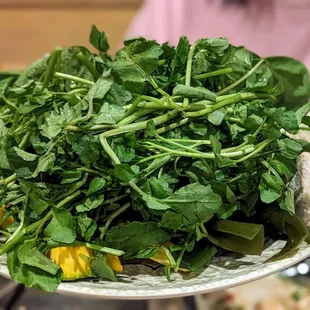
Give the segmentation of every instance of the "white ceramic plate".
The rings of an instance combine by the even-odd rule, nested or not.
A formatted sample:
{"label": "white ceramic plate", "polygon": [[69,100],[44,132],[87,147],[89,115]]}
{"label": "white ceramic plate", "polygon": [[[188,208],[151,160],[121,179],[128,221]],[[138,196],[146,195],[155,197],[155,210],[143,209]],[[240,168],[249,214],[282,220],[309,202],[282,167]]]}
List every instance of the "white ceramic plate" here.
{"label": "white ceramic plate", "polygon": [[[305,243],[302,244],[297,254],[293,257],[278,262],[270,263],[265,263],[267,259],[280,250],[284,246],[284,241],[277,241],[270,246],[264,251],[262,256],[243,256],[233,255],[228,257],[222,256],[215,259],[201,273],[175,274],[172,275],[172,281],[168,282],[164,276],[162,268],[155,269],[144,265],[126,265],[122,274],[119,282],[97,281],[92,280],[64,283],[59,286],[59,292],[90,295],[102,298],[119,299],[149,299],[178,297],[203,293],[210,292],[239,285],[259,279],[287,268],[310,256],[310,246]],[[9,276],[4,257],[0,258],[0,275]]]}

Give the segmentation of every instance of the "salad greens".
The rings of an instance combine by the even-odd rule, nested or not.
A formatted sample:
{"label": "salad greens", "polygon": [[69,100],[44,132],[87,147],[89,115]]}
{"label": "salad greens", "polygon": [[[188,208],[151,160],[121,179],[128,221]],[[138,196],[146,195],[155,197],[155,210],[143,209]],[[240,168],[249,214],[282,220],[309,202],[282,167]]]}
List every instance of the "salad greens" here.
{"label": "salad greens", "polygon": [[2,223],[12,215],[15,223],[0,231],[6,240],[0,248],[0,255],[7,253],[9,270],[13,279],[30,287],[34,287],[53,292],[62,280],[62,269],[44,256],[48,250],[59,246],[84,245],[94,250],[96,254],[90,265],[95,276],[116,281],[116,276],[107,263],[106,254],[121,256],[124,263],[132,258],[149,259],[159,251],[164,252],[169,262],[165,268],[166,275],[181,268],[194,271],[200,269],[214,257],[226,251],[244,254],[261,255],[266,239],[288,238],[285,248],[272,259],[281,259],[294,254],[300,243],[306,239],[308,232],[302,220],[295,214],[294,193],[289,184],[296,171],[296,159],[301,152],[309,149],[309,145],[303,141],[290,139],[289,134],[296,134],[300,129],[309,130],[309,105],[310,85],[308,71],[302,63],[289,57],[262,58],[242,47],[233,46],[224,38],[200,39],[192,45],[182,36],[176,48],[141,38],[126,41],[113,60],[107,53],[109,47],[106,34],[93,27],[89,40],[98,51],[97,55],[83,47],[57,48],[51,54],[36,61],[21,73],[7,72],[0,74],[0,205],[6,206]]}

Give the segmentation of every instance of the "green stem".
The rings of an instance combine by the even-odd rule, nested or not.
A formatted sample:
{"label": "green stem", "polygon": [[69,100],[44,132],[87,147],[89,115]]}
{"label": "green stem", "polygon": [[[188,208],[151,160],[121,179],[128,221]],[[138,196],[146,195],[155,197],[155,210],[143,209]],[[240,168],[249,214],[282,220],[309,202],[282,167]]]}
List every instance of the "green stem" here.
{"label": "green stem", "polygon": [[173,123],[161,128],[157,129],[156,132],[157,134],[161,134],[174,129],[184,125],[189,122],[189,118],[184,118],[177,122]]}
{"label": "green stem", "polygon": [[190,143],[194,144],[198,143],[202,144],[211,145],[211,144],[210,140],[201,140],[185,139],[168,139],[171,141],[185,143]]}
{"label": "green stem", "polygon": [[223,68],[225,69],[221,69],[205,73],[194,76],[194,79],[199,80],[199,79],[203,79],[211,77],[225,74],[229,73],[233,71],[232,68]]}
{"label": "green stem", "polygon": [[140,164],[154,159],[163,157],[171,154],[169,153],[171,152],[168,152],[164,153],[160,153],[155,155],[149,156],[137,162],[136,164]]}
{"label": "green stem", "polygon": [[138,95],[137,97],[130,106],[126,113],[125,112],[124,118],[128,117],[130,115],[134,112],[141,100],[141,95]]}
{"label": "green stem", "polygon": [[165,248],[167,247],[162,246],[161,249],[166,255],[169,261],[171,267],[176,268],[176,263],[174,258],[171,254],[169,250],[170,249]]}
{"label": "green stem", "polygon": [[86,128],[76,126],[68,125],[64,128],[64,129],[70,132],[78,132],[95,131],[101,131],[103,130],[117,128],[117,125],[96,125]]}
{"label": "green stem", "polygon": [[75,76],[74,76],[67,74],[59,72],[55,72],[54,76],[65,79],[73,81],[80,83],[86,84],[92,86],[96,83],[95,82],[88,80]]}
{"label": "green stem", "polygon": [[174,118],[178,115],[179,112],[177,110],[173,110],[167,113],[153,118],[147,121],[143,121],[136,123],[121,126],[118,128],[110,130],[101,134],[101,137],[109,137],[129,132],[134,132],[136,131],[145,129],[147,125],[148,121],[153,121],[155,125],[156,126],[160,124],[164,123]]}
{"label": "green stem", "polygon": [[105,247],[98,245],[90,243],[77,242],[79,243],[78,244],[84,245],[89,248],[94,250],[100,252],[117,256],[121,256],[122,255],[126,253],[123,251],[111,248]]}
{"label": "green stem", "polygon": [[156,98],[151,96],[145,95],[141,95],[141,99],[155,103],[159,105],[162,105],[166,102],[161,99]]}
{"label": "green stem", "polygon": [[19,213],[18,215],[20,219],[20,221],[19,225],[12,235],[11,236],[7,241],[8,242],[9,242],[15,238],[22,230],[24,226],[25,218],[25,216],[28,204],[29,198],[30,189],[28,188],[24,199],[22,203],[22,209],[17,213]]}
{"label": "green stem", "polygon": [[[159,87],[155,81],[151,76],[147,76],[147,77],[149,81],[156,91],[158,91],[162,96],[166,98],[166,99],[176,110],[180,111],[181,109],[181,107],[179,106],[174,102],[172,97],[166,92]],[[144,72],[141,68],[140,69]]]}
{"label": "green stem", "polygon": [[[88,173],[85,173],[82,179],[82,180],[79,181],[73,184],[72,187],[67,190],[64,194],[57,197],[57,200],[61,200],[66,198],[68,196],[72,194],[80,188],[85,184],[88,178]],[[58,205],[55,207],[59,207]]]}
{"label": "green stem", "polygon": [[28,131],[23,137],[21,141],[18,146],[20,149],[23,149],[26,145],[28,141],[28,140],[32,133],[31,131]]}
{"label": "green stem", "polygon": [[[186,152],[172,149],[150,142],[145,142],[145,147],[149,149],[152,148],[158,149],[181,157],[206,158],[207,159],[215,159],[215,157],[214,153],[200,153]],[[252,153],[255,149],[255,147],[251,146],[244,150],[232,152],[225,152],[223,149],[220,155],[224,157],[232,158],[239,157],[246,154]],[[149,147],[147,146],[146,145],[149,145]]]}
{"label": "green stem", "polygon": [[26,233],[26,231],[24,227],[15,238],[10,241],[5,243],[0,249],[0,256],[9,251],[17,244],[20,242]]}
{"label": "green stem", "polygon": [[273,140],[272,139],[268,139],[264,141],[253,151],[254,152],[248,154],[248,155],[241,158],[237,160],[235,160],[235,163],[239,163],[244,161],[247,160],[252,157],[256,154],[258,153],[270,144]]}
{"label": "green stem", "polygon": [[222,95],[226,93],[239,85],[244,81],[257,70],[260,66],[260,65],[266,60],[262,58],[249,72],[238,80],[233,83],[227,87],[218,92],[217,95]]}
{"label": "green stem", "polygon": [[[41,233],[46,222],[50,220],[51,219],[53,215],[52,210],[50,210],[44,217],[43,219],[38,222],[40,222],[37,226],[35,233],[36,237]],[[54,207],[57,208],[61,208],[68,203],[76,198],[81,195],[81,191],[79,190],[78,190],[61,201]],[[34,224],[36,224],[35,222]]]}
{"label": "green stem", "polygon": [[144,109],[146,110],[139,110],[133,113],[127,117],[121,120],[117,125],[121,126],[123,125],[127,125],[133,122],[137,119],[138,119],[143,116],[154,112],[155,110],[150,110]]}
{"label": "green stem", "polygon": [[14,182],[16,180],[17,174],[15,173],[10,176],[4,179],[0,180],[0,186],[5,186],[12,182]]}
{"label": "green stem", "polygon": [[77,94],[82,93],[87,93],[88,91],[88,89],[84,88],[76,88],[78,89],[74,89],[69,92],[53,92],[53,94],[57,95],[61,95],[65,96]]}
{"label": "green stem", "polygon": [[121,163],[119,159],[110,146],[107,140],[103,134],[101,134],[100,137],[100,141],[103,148],[111,159],[114,164],[116,165]]}
{"label": "green stem", "polygon": [[11,128],[11,132],[14,133],[14,132],[18,126],[20,118],[20,113],[16,110],[14,115],[13,122]]}
{"label": "green stem", "polygon": [[156,137],[157,139],[162,141],[166,143],[171,145],[176,146],[179,148],[192,152],[199,153],[199,154],[203,154],[203,153],[197,150],[192,147],[190,147],[180,144],[169,139],[164,138],[158,135]]}
{"label": "green stem", "polygon": [[85,167],[81,167],[76,169],[79,171],[82,171],[91,173],[92,174],[96,175],[106,178],[109,177],[103,173],[96,170]]}
{"label": "green stem", "polygon": [[12,113],[15,113],[16,111],[16,107],[14,103],[10,101],[3,95],[1,95],[1,98],[8,107]]}
{"label": "green stem", "polygon": [[179,268],[181,263],[187,246],[189,242],[192,235],[190,234],[189,233],[186,237],[184,244],[184,246],[180,253],[179,254],[177,258],[175,270],[173,271],[178,272]]}
{"label": "green stem", "polygon": [[0,236],[1,234],[9,237],[11,236],[11,234],[4,230],[0,229]]}
{"label": "green stem", "polygon": [[[101,135],[100,137],[100,141],[102,145],[103,148],[109,156],[114,164],[116,165],[121,163],[119,159],[110,146],[105,137]],[[146,195],[133,181],[129,181],[128,184],[131,188],[138,192],[140,195],[144,197]]]}
{"label": "green stem", "polygon": [[87,68],[94,78],[96,81],[100,76],[100,75],[96,69],[95,67],[84,54],[80,51],[76,54],[76,56],[81,63],[82,64]]}
{"label": "green stem", "polygon": [[122,194],[124,195],[117,196],[117,197],[106,200],[103,202],[103,205],[107,204],[111,204],[115,202],[123,199],[129,196],[127,195],[129,194]]}
{"label": "green stem", "polygon": [[244,178],[245,174],[246,173],[242,173],[233,178],[228,181],[228,183],[233,183],[243,178]]}
{"label": "green stem", "polygon": [[177,157],[174,162],[174,170],[178,176],[183,177],[187,177],[187,176],[186,174],[182,174],[178,168],[177,166],[178,162],[179,161],[181,157]]}
{"label": "green stem", "polygon": [[263,121],[254,133],[253,136],[255,139],[256,137],[260,131],[261,131],[265,124],[267,118],[265,117],[263,120]]}
{"label": "green stem", "polygon": [[[195,42],[190,48],[188,55],[187,63],[186,68],[185,80],[185,84],[186,86],[190,86],[191,84],[192,66],[194,52],[197,44],[197,42]],[[187,108],[189,104],[189,100],[188,98],[184,98],[183,103],[183,108],[185,109]]]}
{"label": "green stem", "polygon": [[192,112],[187,112],[182,114],[186,117],[199,117],[213,113],[213,112],[222,108],[228,105],[239,103],[240,101],[247,100],[251,100],[267,98],[273,97],[267,94],[244,93],[239,93],[229,98],[223,100],[222,101],[220,97],[217,99],[221,100],[220,101],[212,106],[206,108],[198,111]]}
{"label": "green stem", "polygon": [[224,120],[231,122],[233,122],[238,123],[243,125],[244,123],[244,122],[241,118],[231,117],[224,117]]}
{"label": "green stem", "polygon": [[42,91],[46,88],[47,88],[51,80],[52,80],[55,67],[57,60],[60,56],[62,52],[62,49],[58,48],[56,48],[52,52],[48,62],[48,66],[46,71],[45,74],[42,87]]}
{"label": "green stem", "polygon": [[131,203],[127,203],[112,213],[108,218],[106,223],[105,224],[103,232],[101,234],[101,238],[102,240],[111,223],[116,217],[128,209],[131,205]]}
{"label": "green stem", "polygon": [[198,226],[202,229],[201,230],[205,236],[206,238],[208,235],[208,233],[203,223],[202,223]]}

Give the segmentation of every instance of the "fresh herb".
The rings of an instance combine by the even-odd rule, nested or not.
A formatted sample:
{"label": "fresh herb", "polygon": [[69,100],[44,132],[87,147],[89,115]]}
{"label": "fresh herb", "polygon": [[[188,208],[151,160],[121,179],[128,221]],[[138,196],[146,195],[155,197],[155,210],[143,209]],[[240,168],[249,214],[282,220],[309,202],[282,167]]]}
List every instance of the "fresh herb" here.
{"label": "fresh herb", "polygon": [[106,35],[93,26],[89,41],[98,51],[98,55],[82,47],[57,48],[50,55],[36,61],[22,72],[6,72],[0,75],[0,182],[1,204],[6,205],[2,222],[13,215],[15,223],[1,230],[6,240],[0,249],[0,255],[7,254],[9,271],[13,279],[30,287],[36,287],[53,292],[61,281],[62,271],[44,255],[53,247],[82,245],[95,252],[93,257],[83,258],[89,263],[94,276],[114,281],[117,277],[108,262],[106,254],[121,256],[123,260],[150,258],[160,252],[166,256],[165,272],[168,279],[174,271],[184,268],[194,271],[204,267],[214,256],[227,251],[245,254],[261,255],[266,237],[286,235],[288,240],[283,250],[271,259],[279,259],[293,255],[307,235],[307,230],[302,220],[295,214],[294,193],[288,184],[296,172],[297,155],[310,148],[305,142],[291,139],[286,133],[296,134],[300,128],[309,130],[309,101],[310,91],[309,74],[302,62],[286,57],[271,57],[264,59],[242,47],[232,46],[225,38],[201,39],[191,46],[184,36],[176,48],[141,38],[126,41],[113,60],[107,53],[109,46]]}

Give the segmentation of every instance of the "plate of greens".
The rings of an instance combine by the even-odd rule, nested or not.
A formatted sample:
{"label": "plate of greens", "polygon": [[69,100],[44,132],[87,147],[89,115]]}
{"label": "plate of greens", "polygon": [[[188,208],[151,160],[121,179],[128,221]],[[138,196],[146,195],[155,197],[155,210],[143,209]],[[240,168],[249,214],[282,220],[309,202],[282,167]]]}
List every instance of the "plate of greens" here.
{"label": "plate of greens", "polygon": [[243,47],[232,46],[225,38],[199,39],[192,46],[184,36],[175,47],[142,38],[127,40],[114,58],[109,57],[107,35],[93,26],[89,41],[98,50],[94,54],[84,47],[57,48],[21,72],[0,72],[0,223],[2,240],[0,272],[27,286],[50,292],[57,290],[117,298],[159,298],[210,291],[251,281],[285,268],[309,256],[307,220],[307,204],[303,198],[306,179],[305,164],[297,162],[298,155],[309,150],[309,143],[293,137],[301,131],[309,130],[310,87],[308,70],[300,61],[287,57],[261,57]]}

